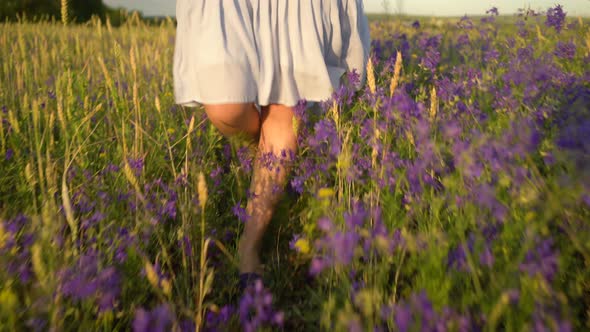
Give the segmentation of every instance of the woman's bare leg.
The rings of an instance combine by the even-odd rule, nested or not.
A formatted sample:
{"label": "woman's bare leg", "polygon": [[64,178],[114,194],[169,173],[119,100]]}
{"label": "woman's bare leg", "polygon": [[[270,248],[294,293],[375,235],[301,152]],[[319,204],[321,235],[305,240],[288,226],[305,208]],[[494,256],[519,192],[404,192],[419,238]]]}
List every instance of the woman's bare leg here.
{"label": "woman's bare leg", "polygon": [[[240,262],[239,268],[241,273],[254,272],[261,274],[262,270],[259,254],[263,235],[270,221],[276,205],[280,199],[290,170],[290,152],[296,152],[297,146],[297,138],[292,126],[294,114],[293,108],[282,105],[273,105],[262,107],[262,115],[258,155],[255,162],[250,190],[253,194],[248,201],[246,210],[249,216],[239,243],[239,254]],[[270,170],[266,164],[260,161],[260,156],[267,155],[272,152],[279,160],[283,151],[287,152],[285,162],[276,165]]]}
{"label": "woman's bare leg", "polygon": [[[274,211],[276,205],[280,199],[290,170],[290,162],[291,152],[296,152],[297,146],[297,140],[293,127],[293,108],[281,105],[271,105],[263,107],[261,116],[253,104],[222,104],[218,105],[205,105],[205,110],[210,121],[226,137],[244,134],[254,142],[258,143],[258,154],[255,160],[250,192],[255,194],[248,200],[247,209],[249,217],[239,243],[239,250],[240,264],[239,269],[241,273],[252,272],[262,273],[259,254],[262,238]],[[267,164],[261,162],[260,157],[271,153],[279,159],[285,150],[287,160],[269,169]]]}
{"label": "woman's bare leg", "polygon": [[260,134],[261,122],[260,115],[254,104],[250,103],[245,103],[241,104],[227,104],[205,105],[205,111],[209,119],[212,123],[224,136],[229,137],[240,134],[245,134],[247,138],[255,142],[258,142]]}

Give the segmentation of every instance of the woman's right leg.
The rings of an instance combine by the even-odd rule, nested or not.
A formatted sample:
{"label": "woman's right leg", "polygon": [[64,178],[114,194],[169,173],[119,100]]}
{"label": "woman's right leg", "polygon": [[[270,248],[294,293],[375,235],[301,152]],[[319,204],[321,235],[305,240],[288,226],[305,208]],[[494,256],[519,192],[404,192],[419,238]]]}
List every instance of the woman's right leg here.
{"label": "woman's right leg", "polygon": [[[248,200],[246,209],[249,219],[245,224],[244,230],[239,242],[239,269],[241,273],[256,273],[262,275],[263,271],[260,259],[260,252],[262,245],[262,239],[274,212],[276,206],[282,196],[293,161],[292,158],[297,149],[297,137],[293,129],[294,109],[285,105],[273,104],[262,108],[261,136],[259,141],[258,154],[254,164],[250,191],[252,195]],[[263,156],[270,156],[268,160]],[[285,156],[281,155],[284,150]]]}
{"label": "woman's right leg", "polygon": [[240,103],[236,104],[210,104],[204,105],[205,111],[209,119],[212,123],[224,136],[229,137],[239,134],[244,134],[254,142],[258,142],[260,136],[261,122],[260,114],[253,103]]}

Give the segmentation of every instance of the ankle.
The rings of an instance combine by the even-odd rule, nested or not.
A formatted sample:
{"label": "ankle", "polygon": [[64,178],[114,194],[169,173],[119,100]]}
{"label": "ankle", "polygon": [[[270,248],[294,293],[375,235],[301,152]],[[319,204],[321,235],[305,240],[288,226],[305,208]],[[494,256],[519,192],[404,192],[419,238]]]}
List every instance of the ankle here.
{"label": "ankle", "polygon": [[240,253],[239,262],[239,273],[255,273],[262,274],[262,265],[259,256],[256,254],[246,254]]}

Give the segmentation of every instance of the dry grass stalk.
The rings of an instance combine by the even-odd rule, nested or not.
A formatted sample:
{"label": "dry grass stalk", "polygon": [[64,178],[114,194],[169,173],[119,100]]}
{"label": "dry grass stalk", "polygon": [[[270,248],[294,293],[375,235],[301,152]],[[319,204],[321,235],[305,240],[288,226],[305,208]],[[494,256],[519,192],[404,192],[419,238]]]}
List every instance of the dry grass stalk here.
{"label": "dry grass stalk", "polygon": [[208,199],[208,194],[206,182],[204,175],[201,171],[198,177],[197,189],[198,187],[198,198],[200,207],[204,210]]}
{"label": "dry grass stalk", "polygon": [[397,54],[396,61],[394,69],[394,75],[391,82],[390,87],[390,97],[392,97],[399,84],[399,83],[403,60],[401,52],[398,51]]}
{"label": "dry grass stalk", "polygon": [[334,99],[333,105],[330,111],[337,128],[339,128],[339,123],[340,125],[339,118],[339,112],[338,105]]}
{"label": "dry grass stalk", "polygon": [[69,16],[68,9],[68,0],[61,0],[61,20],[64,25],[67,25],[69,20],[68,14]]}
{"label": "dry grass stalk", "polygon": [[434,120],[438,112],[438,107],[439,107],[438,103],[438,99],[437,92],[435,87],[433,87],[431,91],[431,98],[430,115],[430,119],[433,120]]}
{"label": "dry grass stalk", "polygon": [[370,57],[367,63],[367,69],[366,67],[367,73],[367,83],[372,94],[376,92],[376,83],[374,71],[374,67],[371,59]]}

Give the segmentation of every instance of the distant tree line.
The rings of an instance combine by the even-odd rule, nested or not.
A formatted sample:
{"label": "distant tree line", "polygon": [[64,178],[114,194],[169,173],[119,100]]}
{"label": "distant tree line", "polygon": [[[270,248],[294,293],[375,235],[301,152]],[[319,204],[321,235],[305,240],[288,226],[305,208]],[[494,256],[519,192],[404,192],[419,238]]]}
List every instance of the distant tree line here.
{"label": "distant tree line", "polygon": [[[0,22],[9,21],[14,21],[23,16],[30,20],[49,20],[54,19],[58,21],[61,19],[61,0],[0,0]],[[81,23],[89,20],[94,16],[99,17],[102,21],[108,17],[113,25],[117,26],[123,23],[130,14],[125,10],[110,8],[103,3],[102,0],[68,0],[68,16],[70,21]]]}

